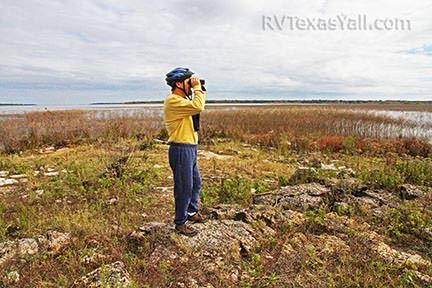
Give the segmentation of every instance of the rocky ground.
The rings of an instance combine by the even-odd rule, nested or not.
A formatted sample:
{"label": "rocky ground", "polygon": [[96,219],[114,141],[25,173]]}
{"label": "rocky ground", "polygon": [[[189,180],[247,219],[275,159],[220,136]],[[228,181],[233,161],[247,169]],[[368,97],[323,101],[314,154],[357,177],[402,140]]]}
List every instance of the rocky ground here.
{"label": "rocky ground", "polygon": [[0,164],[1,222],[0,262],[1,276],[0,287],[321,287],[432,287],[432,192],[428,158],[395,159],[390,156],[376,157],[316,153],[292,154],[222,139],[210,146],[200,145],[199,164],[203,181],[202,196],[202,212],[209,218],[205,223],[193,225],[200,233],[193,237],[176,234],[173,228],[173,192],[171,172],[167,163],[167,147],[163,142],[147,143],[131,154],[123,152],[135,144],[126,142],[91,146],[87,145],[58,149],[53,147],[11,156],[2,156]]}

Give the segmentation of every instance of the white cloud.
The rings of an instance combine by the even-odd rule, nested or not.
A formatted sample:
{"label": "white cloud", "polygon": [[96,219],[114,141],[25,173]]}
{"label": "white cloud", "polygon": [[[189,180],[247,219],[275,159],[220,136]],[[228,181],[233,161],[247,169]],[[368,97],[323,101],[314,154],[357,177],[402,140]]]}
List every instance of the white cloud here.
{"label": "white cloud", "polygon": [[[305,1],[268,0],[264,1],[211,1],[207,0],[131,1],[32,1],[20,2],[4,0],[0,5],[0,102],[9,102],[58,103],[70,102],[85,103],[104,100],[119,101],[134,99],[163,99],[168,90],[163,81],[165,73],[176,66],[188,66],[208,80],[209,99],[242,98],[274,98],[299,99],[303,97],[351,99],[432,99],[432,83],[428,77],[432,67],[431,53],[411,53],[425,47],[430,47],[432,31],[432,4],[427,0],[408,1],[368,0],[354,2],[341,0]],[[342,14],[352,17],[363,13],[369,18],[405,18],[411,21],[412,31],[262,31],[262,15],[282,15],[304,17],[335,17]],[[68,95],[74,95],[72,100],[66,101]]]}

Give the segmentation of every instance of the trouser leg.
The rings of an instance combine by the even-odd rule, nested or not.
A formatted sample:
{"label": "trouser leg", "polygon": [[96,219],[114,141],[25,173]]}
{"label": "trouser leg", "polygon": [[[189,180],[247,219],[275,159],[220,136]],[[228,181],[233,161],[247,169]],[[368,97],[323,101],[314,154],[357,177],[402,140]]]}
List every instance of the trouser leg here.
{"label": "trouser leg", "polygon": [[174,223],[178,225],[183,224],[187,221],[187,209],[190,203],[192,197],[193,177],[193,151],[190,147],[174,146],[170,146],[169,151],[169,160],[171,168],[173,172],[174,182],[175,215]]}
{"label": "trouser leg", "polygon": [[195,150],[194,153],[194,159],[192,173],[193,177],[192,197],[187,211],[189,215],[192,215],[198,212],[198,206],[199,198],[201,187],[201,179],[198,166],[197,159],[197,150]]}

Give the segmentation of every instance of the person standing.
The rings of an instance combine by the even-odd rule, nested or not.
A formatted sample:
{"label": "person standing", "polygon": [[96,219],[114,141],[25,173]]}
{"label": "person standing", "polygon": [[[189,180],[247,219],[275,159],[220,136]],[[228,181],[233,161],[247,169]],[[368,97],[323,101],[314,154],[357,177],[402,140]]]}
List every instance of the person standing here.
{"label": "person standing", "polygon": [[[197,163],[198,130],[199,128],[199,113],[203,111],[205,106],[206,94],[199,78],[195,76],[193,72],[186,68],[179,67],[166,74],[166,82],[171,88],[171,92],[166,98],[164,102],[164,121],[169,137],[168,141],[169,147],[168,153],[169,163],[173,173],[174,183],[175,217],[174,216],[175,229],[177,232],[188,236],[193,236],[199,232],[192,228],[188,223],[204,222],[204,218],[199,212],[198,204],[201,187],[201,179]],[[193,89],[193,99],[191,99],[192,93]]]}

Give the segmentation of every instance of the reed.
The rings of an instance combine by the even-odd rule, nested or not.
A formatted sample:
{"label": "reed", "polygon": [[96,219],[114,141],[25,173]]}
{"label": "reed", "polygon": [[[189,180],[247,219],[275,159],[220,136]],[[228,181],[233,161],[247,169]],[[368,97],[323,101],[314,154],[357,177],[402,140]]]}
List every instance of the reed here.
{"label": "reed", "polygon": [[[346,107],[340,110],[340,105],[284,105],[286,106],[236,107],[225,108],[209,107],[202,114],[202,128],[200,132],[200,143],[211,143],[214,138],[226,137],[253,144],[270,147],[279,147],[282,143],[289,143],[291,149],[298,150],[363,151],[396,152],[427,156],[430,150],[427,140],[418,136],[416,124],[400,119],[394,119],[386,116],[347,110]],[[82,143],[98,143],[126,138],[150,139],[155,137],[166,138],[162,110],[145,108],[141,110],[99,110],[84,111],[84,110],[48,112],[34,112],[9,116],[1,118],[0,135],[0,148],[3,152],[12,153],[28,149],[34,149],[49,145],[60,146]],[[347,148],[348,141],[353,142]]]}

